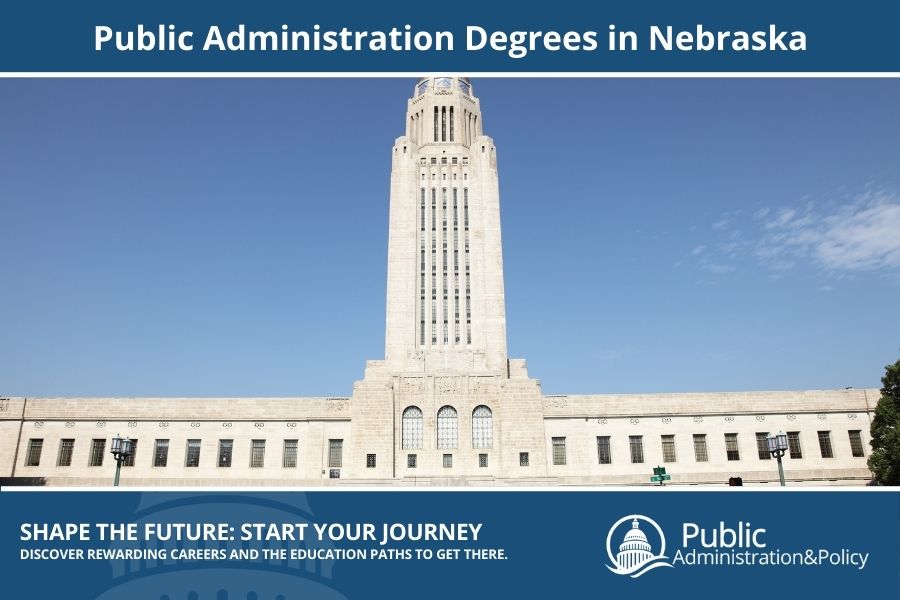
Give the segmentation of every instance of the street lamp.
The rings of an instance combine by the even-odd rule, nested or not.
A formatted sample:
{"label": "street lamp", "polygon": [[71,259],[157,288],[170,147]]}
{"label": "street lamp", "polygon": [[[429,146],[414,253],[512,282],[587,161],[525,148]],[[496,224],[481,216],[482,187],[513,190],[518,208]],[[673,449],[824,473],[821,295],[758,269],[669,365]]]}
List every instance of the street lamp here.
{"label": "street lamp", "polygon": [[133,441],[128,438],[123,439],[118,434],[112,439],[111,452],[116,461],[116,469],[114,481],[114,486],[119,486],[120,472],[122,464],[127,458],[133,455],[134,450]]}
{"label": "street lamp", "polygon": [[787,435],[780,431],[777,435],[768,435],[766,439],[768,450],[773,457],[777,459],[779,473],[780,483],[781,487],[785,486],[785,480],[782,462],[782,458],[785,454],[788,448]]}

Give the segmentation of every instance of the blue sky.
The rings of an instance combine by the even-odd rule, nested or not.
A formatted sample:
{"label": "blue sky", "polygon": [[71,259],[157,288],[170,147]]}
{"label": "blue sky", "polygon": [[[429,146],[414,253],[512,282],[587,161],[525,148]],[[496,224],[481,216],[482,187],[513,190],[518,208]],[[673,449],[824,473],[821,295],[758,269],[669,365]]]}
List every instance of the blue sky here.
{"label": "blue sky", "polygon": [[[584,393],[877,387],[885,365],[900,355],[900,79],[474,79],[487,133],[495,139],[499,158],[510,356],[525,358],[547,393]],[[391,143],[403,132],[405,104],[415,82],[406,79],[180,80],[157,79],[41,80],[0,80],[0,221],[4,235],[0,264],[0,395],[244,396],[349,394],[367,359],[382,357]]]}

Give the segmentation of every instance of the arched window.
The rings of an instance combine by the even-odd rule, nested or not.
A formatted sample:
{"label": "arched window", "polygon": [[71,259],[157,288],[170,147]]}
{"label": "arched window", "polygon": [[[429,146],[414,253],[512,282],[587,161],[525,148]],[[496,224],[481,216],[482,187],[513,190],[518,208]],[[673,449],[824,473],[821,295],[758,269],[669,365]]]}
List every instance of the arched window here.
{"label": "arched window", "polygon": [[423,416],[422,412],[418,407],[410,406],[404,410],[402,417],[402,449],[418,449],[422,448],[423,432]]}
{"label": "arched window", "polygon": [[437,447],[440,449],[454,449],[458,447],[458,422],[456,409],[451,406],[444,406],[438,412],[437,417],[438,421],[437,426]]}
{"label": "arched window", "polygon": [[492,412],[489,407],[482,405],[475,408],[473,412],[473,449],[485,449],[492,448],[493,441]]}

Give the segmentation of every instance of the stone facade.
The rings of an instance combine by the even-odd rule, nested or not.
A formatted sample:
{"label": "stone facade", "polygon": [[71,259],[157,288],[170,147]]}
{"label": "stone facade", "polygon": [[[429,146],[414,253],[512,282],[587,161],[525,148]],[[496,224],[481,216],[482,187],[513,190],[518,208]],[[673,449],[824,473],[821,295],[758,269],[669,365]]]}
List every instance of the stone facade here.
{"label": "stone facade", "polygon": [[146,486],[337,485],[648,485],[653,466],[666,466],[674,484],[721,484],[738,475],[748,484],[777,484],[777,466],[757,445],[763,434],[786,431],[793,445],[785,461],[786,478],[794,485],[864,484],[872,477],[866,465],[871,420],[878,390],[627,395],[543,396],[539,382],[529,377],[523,360],[507,358],[497,162],[494,141],[483,134],[480,105],[467,78],[427,77],[419,80],[407,108],[407,131],[392,148],[385,359],[369,361],[350,398],[0,398],[0,478],[26,483],[57,485],[109,485],[115,470],[109,442],[116,434],[138,440],[134,464],[122,467],[122,484]]}
{"label": "stone facade", "polygon": [[[798,433],[801,457],[784,457],[785,475],[791,485],[863,485],[872,477],[866,466],[871,415],[878,398],[878,390],[581,396],[541,396],[539,384],[531,378],[437,377],[370,377],[356,383],[352,399],[344,398],[102,398],[7,398],[7,409],[0,413],[0,477],[36,478],[49,485],[109,485],[116,469],[108,448],[114,434],[138,440],[134,466],[122,467],[122,485],[296,486],[325,485],[648,485],[653,466],[666,466],[674,484],[724,484],[731,476],[742,476],[746,484],[778,484],[775,460],[759,458],[756,433],[781,431]],[[437,449],[436,416],[440,406],[453,405],[459,414],[457,449]],[[479,450],[472,447],[472,409],[482,405],[493,409],[493,447]],[[402,448],[402,411],[413,404],[423,410],[422,448]],[[201,439],[198,467],[186,467],[187,439]],[[233,440],[233,454],[230,466],[218,466],[219,440]],[[169,441],[166,466],[154,466],[154,445],[160,438]],[[92,441],[104,439],[104,457],[101,466],[89,466]],[[341,466],[332,468],[329,459],[329,440],[342,440]],[[262,466],[251,466],[252,440],[266,440]],[[61,440],[74,439],[70,465],[58,466]],[[297,440],[296,464],[284,466],[284,440]],[[738,459],[728,461],[725,443],[726,433],[736,433]],[[630,437],[641,436],[643,463],[632,463]],[[609,464],[599,462],[597,437],[609,437]],[[694,447],[694,435],[705,435],[707,461],[698,461]],[[30,441],[42,440],[38,465],[28,466]],[[666,460],[661,447],[663,436],[673,435],[674,460]],[[553,438],[564,438],[565,464],[556,464]],[[832,457],[823,457],[818,432],[827,432]],[[848,432],[858,432],[863,456],[855,456]],[[408,454],[417,454],[416,468],[407,467]],[[443,454],[452,454],[452,467],[443,467]],[[480,466],[479,453],[488,455],[487,466]],[[528,452],[528,465],[521,465],[521,452]],[[369,454],[375,455],[374,467],[366,465]]]}

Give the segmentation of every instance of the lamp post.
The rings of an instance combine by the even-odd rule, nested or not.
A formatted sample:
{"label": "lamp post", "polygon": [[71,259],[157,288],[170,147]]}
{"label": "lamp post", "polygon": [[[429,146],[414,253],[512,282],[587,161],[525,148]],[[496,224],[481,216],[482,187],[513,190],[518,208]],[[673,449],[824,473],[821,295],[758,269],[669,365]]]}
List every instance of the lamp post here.
{"label": "lamp post", "polygon": [[768,450],[773,457],[777,459],[780,483],[783,488],[785,485],[785,480],[782,462],[782,458],[785,454],[788,448],[787,435],[780,431],[777,435],[768,435],[766,439]]}
{"label": "lamp post", "polygon": [[125,460],[133,454],[133,441],[128,438],[123,439],[117,434],[112,440],[111,452],[116,462],[116,469],[114,481],[114,486],[118,486],[120,479],[120,472],[122,464]]}

